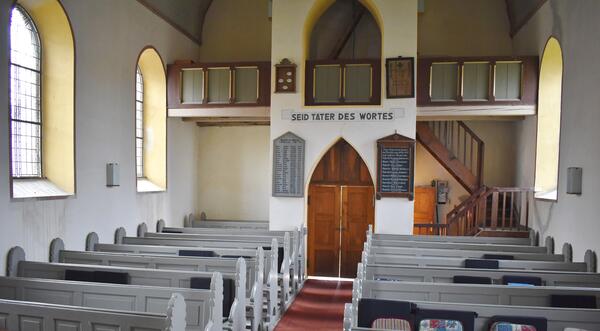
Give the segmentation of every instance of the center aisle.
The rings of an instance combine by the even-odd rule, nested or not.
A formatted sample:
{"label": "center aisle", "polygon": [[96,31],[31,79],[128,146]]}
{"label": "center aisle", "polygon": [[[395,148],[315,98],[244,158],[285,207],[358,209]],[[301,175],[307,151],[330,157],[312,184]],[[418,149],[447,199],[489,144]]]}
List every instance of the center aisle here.
{"label": "center aisle", "polygon": [[307,279],[302,289],[295,299],[293,303],[278,324],[274,331],[284,331],[307,330],[315,331],[328,330],[333,330],[337,331],[342,330],[343,324],[344,304],[352,301],[352,281],[344,281]]}

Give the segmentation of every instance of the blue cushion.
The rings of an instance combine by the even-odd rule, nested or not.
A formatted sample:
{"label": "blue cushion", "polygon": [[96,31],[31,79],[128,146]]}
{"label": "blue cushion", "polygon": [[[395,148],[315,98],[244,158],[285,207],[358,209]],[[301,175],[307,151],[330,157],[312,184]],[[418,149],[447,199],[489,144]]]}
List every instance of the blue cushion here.
{"label": "blue cushion", "polygon": [[488,277],[463,276],[454,276],[453,279],[453,283],[460,284],[492,284],[492,279]]}
{"label": "blue cushion", "polygon": [[358,306],[358,327],[362,327],[371,328],[374,321],[383,318],[390,318],[406,320],[411,325],[413,325],[414,319],[414,313],[413,313],[415,306],[413,303],[402,301],[375,299],[363,298],[365,299],[360,299]]}
{"label": "blue cushion", "polygon": [[514,256],[512,255],[493,254],[484,254],[483,257],[483,259],[500,260],[514,260]]}
{"label": "blue cushion", "polygon": [[94,278],[93,271],[74,270],[68,269],[66,271],[65,269],[65,274],[64,279],[67,280],[74,281],[78,281],[93,282]]}
{"label": "blue cushion", "polygon": [[517,284],[527,284],[537,286],[542,286],[542,279],[539,277],[526,276],[510,275],[506,275],[502,277],[502,282],[505,286],[512,283]]}
{"label": "blue cushion", "polygon": [[97,271],[94,271],[94,282],[106,283],[119,284],[130,284],[130,277],[128,273],[124,272]]}
{"label": "blue cushion", "polygon": [[596,296],[580,295],[551,295],[551,307],[570,308],[585,308],[596,309],[597,307]]}
{"label": "blue cushion", "polygon": [[423,309],[417,308],[416,315],[416,325],[420,325],[421,321],[434,319],[439,320],[443,320],[458,321],[462,326],[462,331],[474,331],[475,318],[477,317],[477,313],[468,311],[437,310]]}
{"label": "blue cushion", "polygon": [[547,331],[547,319],[545,318],[532,317],[512,316],[492,316],[489,321],[489,329],[494,323],[501,322],[507,322],[512,324],[529,325],[535,327],[536,331]]}
{"label": "blue cushion", "polygon": [[179,250],[178,253],[179,256],[198,257],[214,257],[219,256],[213,251],[193,250]]}
{"label": "blue cushion", "polygon": [[[223,278],[223,317],[229,317],[231,307],[235,299],[235,281],[232,279]],[[190,288],[195,289],[210,289],[211,278],[207,277],[192,277],[190,280]]]}
{"label": "blue cushion", "polygon": [[488,269],[499,269],[499,262],[496,260],[492,260],[470,259],[466,259],[465,262],[465,268],[469,268]]}

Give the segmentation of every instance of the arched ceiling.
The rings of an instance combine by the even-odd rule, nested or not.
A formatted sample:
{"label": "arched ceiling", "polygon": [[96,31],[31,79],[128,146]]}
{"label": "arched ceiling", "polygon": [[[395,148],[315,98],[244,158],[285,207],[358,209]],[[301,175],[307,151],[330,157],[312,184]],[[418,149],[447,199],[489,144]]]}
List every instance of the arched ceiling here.
{"label": "arched ceiling", "polygon": [[140,3],[167,22],[200,45],[202,41],[202,31],[205,15],[211,5],[213,0],[136,0]]}

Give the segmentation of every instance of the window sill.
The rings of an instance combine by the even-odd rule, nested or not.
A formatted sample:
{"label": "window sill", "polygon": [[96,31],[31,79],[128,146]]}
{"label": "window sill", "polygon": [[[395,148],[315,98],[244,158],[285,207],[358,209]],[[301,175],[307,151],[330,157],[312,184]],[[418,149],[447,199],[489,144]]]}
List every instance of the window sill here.
{"label": "window sill", "polygon": [[64,198],[75,195],[73,193],[69,193],[61,189],[56,185],[47,179],[23,179],[13,178],[12,183],[12,198],[15,199],[42,198]]}
{"label": "window sill", "polygon": [[137,192],[140,193],[164,192],[167,190],[155,184],[149,180],[145,178],[138,178],[137,181]]}
{"label": "window sill", "polygon": [[552,190],[554,191],[544,192],[537,192],[534,194],[534,198],[541,201],[556,202],[558,199],[558,194],[557,190]]}

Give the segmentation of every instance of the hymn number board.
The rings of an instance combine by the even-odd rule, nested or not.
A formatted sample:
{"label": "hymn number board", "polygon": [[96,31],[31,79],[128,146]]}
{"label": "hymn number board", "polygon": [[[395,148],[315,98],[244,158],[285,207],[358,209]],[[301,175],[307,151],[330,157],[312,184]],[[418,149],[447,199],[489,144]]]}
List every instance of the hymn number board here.
{"label": "hymn number board", "polygon": [[304,197],[304,168],[305,140],[292,133],[288,132],[274,140],[273,145],[273,164],[272,195],[275,197]]}
{"label": "hymn number board", "polygon": [[409,138],[396,134],[382,138],[377,141],[378,153],[378,166],[377,197],[405,197],[412,201],[414,194],[414,153],[415,143],[414,139]]}

